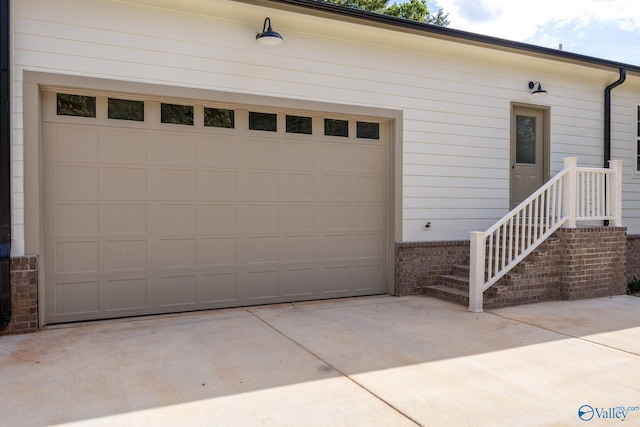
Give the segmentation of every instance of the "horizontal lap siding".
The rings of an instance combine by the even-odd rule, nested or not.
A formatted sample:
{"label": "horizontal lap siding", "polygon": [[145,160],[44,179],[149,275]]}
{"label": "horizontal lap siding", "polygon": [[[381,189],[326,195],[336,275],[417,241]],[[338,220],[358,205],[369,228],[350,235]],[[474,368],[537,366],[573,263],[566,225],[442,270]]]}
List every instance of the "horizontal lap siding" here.
{"label": "horizontal lap siding", "polygon": [[[578,156],[580,165],[599,166],[602,162],[602,91],[608,79],[615,74],[502,52],[279,11],[239,3],[217,1],[147,2],[183,10],[173,11],[127,3],[92,0],[16,0],[13,11],[14,75],[14,251],[23,251],[22,117],[21,82],[23,69],[252,94],[401,110],[404,118],[402,146],[403,234],[395,238],[405,241],[468,239],[468,231],[484,228],[506,213],[509,203],[509,134],[511,102],[540,103],[551,107],[551,173],[561,170],[564,156]],[[275,30],[282,34],[286,44],[272,49],[256,45],[254,38],[266,16],[270,16]],[[625,145],[631,99],[614,99],[614,111],[627,118],[614,122],[614,145]],[[540,80],[550,94],[543,98],[531,98],[526,87],[528,80]],[[625,195],[640,201],[640,195],[630,181],[625,184]],[[615,152],[632,159],[634,155],[625,147]],[[627,215],[637,215],[625,206]],[[427,221],[433,223],[427,231],[424,226]]]}

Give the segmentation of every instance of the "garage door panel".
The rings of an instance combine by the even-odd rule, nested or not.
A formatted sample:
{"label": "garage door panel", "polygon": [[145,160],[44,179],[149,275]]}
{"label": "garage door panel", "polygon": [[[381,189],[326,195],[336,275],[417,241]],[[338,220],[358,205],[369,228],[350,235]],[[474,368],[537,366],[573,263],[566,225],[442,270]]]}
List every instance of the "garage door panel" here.
{"label": "garage door panel", "polygon": [[158,225],[157,232],[160,234],[194,233],[197,227],[197,204],[177,204],[159,203],[156,209],[152,209],[150,213],[157,219],[153,223]]}
{"label": "garage door panel", "polygon": [[314,204],[284,204],[281,211],[282,217],[282,230],[286,232],[315,231],[316,205]]}
{"label": "garage door panel", "polygon": [[352,179],[351,175],[322,175],[318,177],[317,184],[317,194],[319,199],[326,201],[352,201]]}
{"label": "garage door panel", "polygon": [[246,227],[247,232],[276,232],[279,230],[280,214],[280,204],[262,204],[250,203],[247,204]]}
{"label": "garage door panel", "polygon": [[159,243],[158,248],[160,263],[160,268],[165,269],[169,269],[179,267],[196,267],[196,254],[197,242],[196,238],[162,238],[157,242]]}
{"label": "garage door panel", "polygon": [[285,263],[298,262],[311,262],[315,261],[315,235],[287,235],[280,238],[280,261]]}
{"label": "garage door panel", "polygon": [[376,146],[360,145],[362,146],[352,147],[355,153],[352,157],[353,161],[352,170],[362,172],[378,174],[380,170],[384,170],[384,166],[387,162],[386,147],[382,146]]}
{"label": "garage door panel", "polygon": [[[43,209],[45,321],[49,323],[288,301],[384,293],[388,278],[388,139],[382,131],[380,141],[357,138],[354,119],[350,119],[351,137],[323,136],[322,113],[313,113],[313,134],[305,135],[286,132],[285,113],[278,113],[279,132],[248,130],[247,113],[238,108],[234,128],[217,128],[195,123],[193,127],[159,123],[159,118],[142,122],[128,123],[106,118],[106,104],[96,110],[105,117],[92,119],[52,115],[43,125]],[[204,115],[196,104],[196,122]],[[108,98],[98,97],[98,104]]]}
{"label": "garage door panel", "polygon": [[100,181],[100,194],[103,199],[114,200],[144,200],[147,198],[148,180],[146,168],[126,167],[109,167],[102,168],[102,174]]}
{"label": "garage door panel", "polygon": [[319,272],[320,284],[317,290],[321,294],[333,294],[333,296],[340,296],[338,294],[348,294],[352,289],[354,283],[353,279],[352,268],[350,265],[337,265],[335,266],[321,267]]}
{"label": "garage door panel", "polygon": [[316,162],[315,156],[316,152],[314,144],[306,142],[300,142],[286,141],[281,144],[281,149],[280,158],[282,159],[281,164],[282,170],[291,171],[299,170],[300,171],[305,171],[314,170]]}
{"label": "garage door panel", "polygon": [[154,283],[152,292],[157,295],[159,307],[164,308],[175,306],[196,305],[196,275],[188,275],[180,276],[172,275],[170,276],[160,276]]}
{"label": "garage door panel", "polygon": [[244,143],[240,143],[238,148],[238,166],[243,169],[280,170],[280,150],[279,148],[280,142],[271,138],[247,138]]}
{"label": "garage door panel", "polygon": [[355,201],[363,201],[367,202],[376,201],[380,201],[381,195],[386,193],[383,178],[380,176],[356,176],[353,178],[354,186],[354,192],[353,197]]}
{"label": "garage door panel", "polygon": [[200,170],[198,173],[198,200],[205,201],[234,201],[238,199],[238,172],[225,170],[218,171],[214,170]]}
{"label": "garage door panel", "polygon": [[116,280],[106,280],[104,293],[106,298],[106,311],[114,311],[133,310],[137,311],[148,308],[147,303],[147,281],[146,277],[135,278]]}
{"label": "garage door panel", "polygon": [[383,266],[379,264],[373,264],[371,265],[356,265],[354,268],[354,288],[358,291],[384,291],[384,284],[385,270]]}
{"label": "garage door panel", "polygon": [[149,173],[149,199],[154,200],[195,200],[197,188],[197,174],[195,170],[188,169],[166,168],[152,168]]}
{"label": "garage door panel", "polygon": [[281,182],[281,199],[291,201],[309,201],[315,199],[315,175],[311,174],[299,174],[284,173],[280,176]]}
{"label": "garage door panel", "polygon": [[328,204],[318,205],[317,224],[318,230],[334,231],[349,230],[353,227],[352,210],[352,205],[344,203],[342,204]]}
{"label": "garage door panel", "polygon": [[212,167],[233,168],[237,167],[237,151],[239,143],[237,138],[226,135],[206,136],[202,135],[200,140],[198,156],[198,166],[210,168]]}
{"label": "garage door panel", "polygon": [[148,206],[144,204],[118,203],[105,203],[101,205],[101,224],[100,229],[102,235],[133,234],[145,234],[148,230]]}
{"label": "garage door panel", "polygon": [[234,233],[237,231],[238,215],[238,208],[236,204],[200,204],[198,211],[198,223],[197,230],[200,232],[227,233]]}
{"label": "garage door panel", "polygon": [[246,262],[249,266],[258,264],[273,263],[277,263],[279,260],[279,236],[251,236],[246,239]]}
{"label": "garage door panel", "polygon": [[58,274],[99,272],[99,240],[63,241],[45,240],[45,249],[49,255],[45,262],[46,272]]}
{"label": "garage door panel", "polygon": [[99,158],[99,128],[95,127],[79,126],[56,124],[49,123],[43,126],[43,136],[47,142],[43,147],[43,159],[45,162],[52,161],[75,162],[96,162]]}
{"label": "garage door panel", "polygon": [[98,314],[99,310],[99,281],[68,282],[60,281],[51,284],[54,292],[53,296],[48,296],[53,301],[53,305],[56,315]]}
{"label": "garage door panel", "polygon": [[209,237],[200,239],[198,249],[198,266],[211,267],[236,266],[238,263],[238,254],[237,256],[238,247],[237,238],[233,236],[231,237]]}
{"label": "garage door panel", "polygon": [[318,252],[321,260],[326,261],[347,261],[351,259],[353,252],[353,242],[352,235],[346,233],[344,234],[328,234],[322,235],[317,239],[318,245]]}
{"label": "garage door panel", "polygon": [[384,239],[381,233],[369,233],[365,234],[356,234],[354,237],[353,257],[358,260],[371,258],[380,259],[383,255],[384,248],[383,243]]}
{"label": "garage door panel", "polygon": [[323,143],[316,146],[316,169],[321,171],[350,172],[352,166],[351,153],[351,147],[345,143]]}
{"label": "garage door panel", "polygon": [[105,163],[120,164],[146,164],[149,160],[147,156],[148,148],[147,146],[149,138],[153,135],[146,131],[127,129],[103,129],[100,141],[100,160]]}
{"label": "garage door panel", "polygon": [[125,239],[127,240],[110,240],[104,241],[100,247],[100,271],[114,271],[137,270],[142,270],[148,268],[147,247],[147,239],[135,240]]}
{"label": "garage door panel", "polygon": [[185,133],[171,132],[161,132],[157,134],[157,138],[148,142],[148,159],[152,164],[178,166],[187,166],[191,167],[196,165],[198,143],[196,134],[184,132]]}
{"label": "garage door panel", "polygon": [[244,275],[244,279],[239,284],[238,294],[244,299],[249,301],[262,300],[263,302],[266,300],[276,300],[279,296],[279,270],[264,270],[260,271],[250,270]]}
{"label": "garage door panel", "polygon": [[386,222],[386,218],[385,213],[386,205],[378,204],[358,204],[353,207],[355,220],[353,226],[353,230],[384,230],[384,225]]}
{"label": "garage door panel", "polygon": [[312,297],[315,293],[315,275],[316,273],[314,268],[305,268],[303,269],[292,269],[280,271],[280,294],[286,297]]}
{"label": "garage door panel", "polygon": [[57,199],[72,200],[95,200],[99,199],[99,182],[100,170],[98,166],[84,166],[65,164],[46,164],[44,172],[43,190],[46,195],[45,200]]}
{"label": "garage door panel", "polygon": [[226,273],[204,274],[198,277],[197,286],[198,301],[205,304],[211,304],[230,303],[238,300],[237,289],[238,274],[235,272]]}
{"label": "garage door panel", "polygon": [[280,190],[280,184],[279,186],[280,176],[278,173],[261,172],[247,171],[249,172],[242,173],[239,178],[239,198],[242,200],[279,200]]}
{"label": "garage door panel", "polygon": [[44,228],[47,233],[44,238],[52,238],[65,236],[72,237],[80,237],[97,236],[100,231],[99,220],[100,222],[100,205],[97,203],[60,203],[48,201],[43,203],[44,221]]}

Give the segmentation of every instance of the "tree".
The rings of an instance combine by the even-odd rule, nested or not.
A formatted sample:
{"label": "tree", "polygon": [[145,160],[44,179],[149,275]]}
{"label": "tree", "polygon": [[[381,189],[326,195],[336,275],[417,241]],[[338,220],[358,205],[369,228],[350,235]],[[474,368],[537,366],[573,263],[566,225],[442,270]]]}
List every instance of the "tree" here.
{"label": "tree", "polygon": [[441,26],[449,26],[448,14],[445,14],[441,8],[435,15],[431,14],[427,6],[426,0],[409,0],[401,4],[394,3],[388,6],[389,0],[318,0],[324,2],[368,11],[431,24]]}

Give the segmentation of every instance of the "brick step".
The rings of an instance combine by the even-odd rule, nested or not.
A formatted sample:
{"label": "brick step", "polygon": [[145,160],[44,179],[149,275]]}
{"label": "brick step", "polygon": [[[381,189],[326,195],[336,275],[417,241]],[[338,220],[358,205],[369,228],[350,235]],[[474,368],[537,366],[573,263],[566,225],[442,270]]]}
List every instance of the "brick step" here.
{"label": "brick step", "polygon": [[[547,245],[538,248],[528,255],[527,259],[522,261],[509,272],[496,284],[484,292],[483,302],[485,308],[493,308],[518,304],[524,301],[534,301],[543,298],[544,290],[537,285],[538,279],[535,274],[535,270],[549,253]],[[451,302],[463,305],[468,305],[469,299],[469,280],[470,266],[465,263],[452,266],[451,274],[439,275],[436,284],[424,288],[424,294]],[[546,243],[555,244],[561,240],[556,238],[549,238]]]}
{"label": "brick step", "polygon": [[454,265],[453,268],[453,275],[465,277],[469,277],[470,267],[468,264],[466,265]]}
{"label": "brick step", "polygon": [[[423,289],[423,293],[426,295],[468,307],[469,303],[469,294],[468,290],[463,290],[445,285],[441,284],[428,286]],[[494,293],[487,290],[485,293],[483,298],[484,308],[496,308]]]}
{"label": "brick step", "polygon": [[439,284],[437,285],[428,286],[423,289],[423,293],[426,295],[438,298],[447,301],[459,304],[468,306],[469,302],[469,295],[468,290],[466,291],[455,288],[448,286]]}
{"label": "brick step", "polygon": [[469,288],[469,276],[455,275],[440,275],[437,284],[468,292]]}

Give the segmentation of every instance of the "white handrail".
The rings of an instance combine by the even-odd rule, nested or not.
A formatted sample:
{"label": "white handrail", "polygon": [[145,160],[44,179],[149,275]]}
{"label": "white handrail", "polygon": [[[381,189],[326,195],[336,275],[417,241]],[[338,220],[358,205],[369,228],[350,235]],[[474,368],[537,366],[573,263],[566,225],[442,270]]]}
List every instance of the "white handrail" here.
{"label": "white handrail", "polygon": [[576,168],[577,158],[565,158],[565,168],[491,227],[484,232],[471,232],[469,310],[476,312],[483,312],[483,292],[494,284],[533,251],[561,226],[576,227],[576,221],[595,220],[609,220],[615,225],[621,225],[621,188],[622,160],[610,161],[611,169],[585,168]]}

